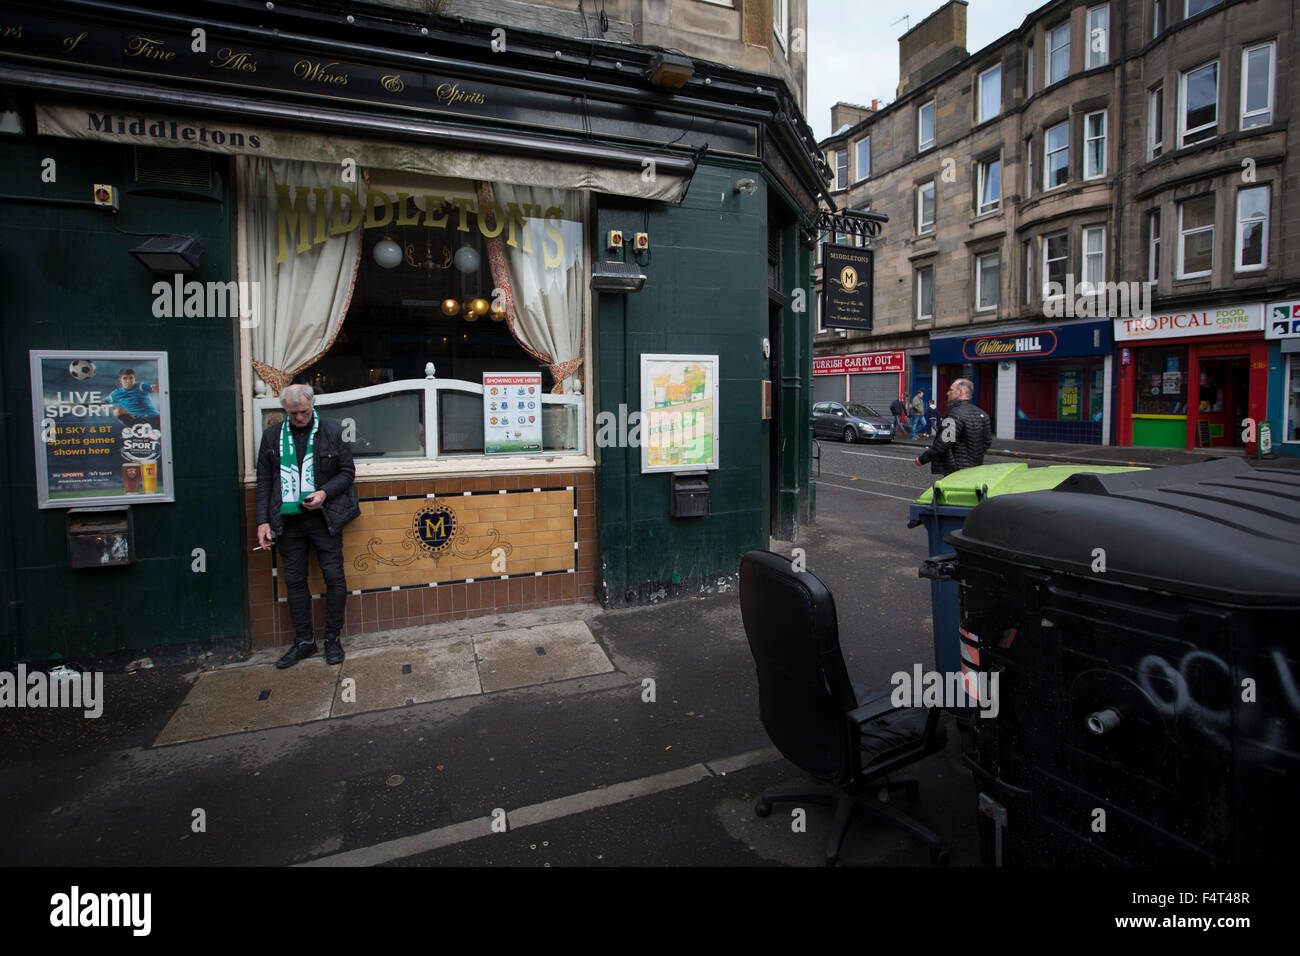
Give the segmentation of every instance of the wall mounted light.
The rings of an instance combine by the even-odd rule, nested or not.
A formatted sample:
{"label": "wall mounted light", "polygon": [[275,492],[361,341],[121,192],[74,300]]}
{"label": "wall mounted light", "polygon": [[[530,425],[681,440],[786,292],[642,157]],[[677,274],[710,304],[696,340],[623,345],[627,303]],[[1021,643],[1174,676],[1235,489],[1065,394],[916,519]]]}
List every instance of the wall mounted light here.
{"label": "wall mounted light", "polygon": [[197,237],[181,236],[158,236],[129,251],[148,269],[157,274],[167,275],[179,273],[186,274],[198,271],[204,249]]}
{"label": "wall mounted light", "polygon": [[739,193],[743,192],[749,195],[753,195],[757,190],[757,184],[755,180],[750,178],[744,178],[735,182],[733,189],[735,193]]}
{"label": "wall mounted light", "polygon": [[592,267],[591,290],[598,291],[620,293],[638,292],[643,288],[646,278],[638,265],[630,263],[602,261],[596,261]]}
{"label": "wall mounted light", "polygon": [[677,89],[685,85],[693,75],[694,71],[693,61],[688,57],[662,52],[654,56],[645,75],[650,83],[666,88]]}

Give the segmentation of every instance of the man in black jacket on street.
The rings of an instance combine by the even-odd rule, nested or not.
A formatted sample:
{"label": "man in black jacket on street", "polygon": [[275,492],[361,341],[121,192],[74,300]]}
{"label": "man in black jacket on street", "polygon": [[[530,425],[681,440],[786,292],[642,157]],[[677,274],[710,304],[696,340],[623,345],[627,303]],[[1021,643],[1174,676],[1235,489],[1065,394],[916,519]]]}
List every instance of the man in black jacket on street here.
{"label": "man in black jacket on street", "polygon": [[988,415],[971,402],[974,388],[971,380],[957,379],[951,384],[947,393],[948,408],[946,417],[939,422],[937,432],[931,444],[915,460],[917,465],[931,463],[932,473],[946,475],[958,470],[983,464],[983,456],[991,444],[991,422]]}
{"label": "man in black jacket on street", "polygon": [[270,548],[274,540],[279,548],[296,641],[275,666],[285,669],[316,652],[307,580],[309,543],[314,546],[326,586],[325,657],[327,664],[340,664],[344,658],[341,638],[347,594],[342,555],[342,527],[360,513],[354,486],[355,470],[350,444],[343,440],[341,426],[314,413],[314,392],[308,385],[290,385],[280,394],[287,421],[267,427],[262,437],[257,462],[257,528],[259,547]]}

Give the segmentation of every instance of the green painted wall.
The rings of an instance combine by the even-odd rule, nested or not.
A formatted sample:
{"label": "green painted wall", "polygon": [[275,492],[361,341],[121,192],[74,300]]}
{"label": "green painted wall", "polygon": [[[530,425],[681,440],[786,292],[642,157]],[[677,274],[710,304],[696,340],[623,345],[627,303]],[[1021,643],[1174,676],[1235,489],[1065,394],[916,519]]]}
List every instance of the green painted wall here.
{"label": "green painted wall", "polygon": [[[0,396],[3,402],[3,465],[0,469],[0,594],[13,601],[0,626],[0,661],[41,660],[203,640],[242,644],[245,637],[235,374],[236,322],[227,318],[155,318],[152,313],[154,277],[127,252],[149,235],[181,233],[198,235],[206,249],[198,281],[231,279],[231,190],[222,160],[215,159],[213,189],[201,190],[134,183],[131,149],[64,139],[7,140],[0,156],[0,289]],[[65,509],[37,510],[28,350],[32,349],[159,350],[168,352],[176,503],[134,506],[136,564],[126,567],[74,571],[67,567]],[[121,191],[121,212],[32,201],[57,198],[89,201],[94,183],[115,184]],[[42,183],[42,160],[54,159],[56,182]],[[206,551],[206,572],[192,571],[196,547]]]}
{"label": "green painted wall", "polygon": [[[752,548],[766,548],[771,526],[767,500],[769,424],[761,418],[761,382],[770,376],[761,340],[769,334],[767,259],[768,194],[760,168],[710,158],[697,170],[683,206],[626,201],[604,196],[593,197],[596,257],[603,258],[607,231],[621,228],[630,243],[635,231],[649,232],[651,253],[644,290],[626,295],[593,294],[598,410],[617,414],[619,404],[638,410],[641,353],[718,354],[721,360],[719,468],[710,474],[711,514],[704,518],[670,518],[670,474],[641,474],[639,448],[598,448],[599,528],[598,598],[606,604],[641,603],[663,588],[671,595],[676,584],[688,592],[737,571],[741,555]],[[797,382],[785,410],[788,432],[781,512],[792,523],[806,504],[807,403]],[[799,337],[807,338],[809,311],[793,317],[787,305],[783,324],[786,377],[798,378],[800,367],[812,365]],[[794,238],[782,248],[791,278],[809,267],[793,265]],[[733,183],[744,176],[759,183],[756,194],[735,193]]]}

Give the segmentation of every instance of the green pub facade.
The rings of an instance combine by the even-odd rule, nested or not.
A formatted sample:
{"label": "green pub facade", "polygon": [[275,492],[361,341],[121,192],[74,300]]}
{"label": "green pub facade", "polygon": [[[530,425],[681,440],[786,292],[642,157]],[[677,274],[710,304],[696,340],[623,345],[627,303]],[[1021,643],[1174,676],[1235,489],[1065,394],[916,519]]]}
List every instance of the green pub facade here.
{"label": "green pub facade", "polygon": [[0,401],[0,658],[37,661],[206,642],[238,650],[288,643],[291,627],[270,554],[255,549],[255,453],[263,429],[279,420],[278,392],[292,381],[312,384],[321,414],[341,422],[354,451],[362,515],[345,529],[349,634],[581,601],[617,605],[700,591],[735,573],[744,551],[793,536],[810,517],[811,256],[828,170],[782,81],[654,50],[511,31],[495,45],[491,26],[358,7],[353,16],[311,4],[208,3],[183,16],[160,4],[9,4],[0,16],[0,170]]}

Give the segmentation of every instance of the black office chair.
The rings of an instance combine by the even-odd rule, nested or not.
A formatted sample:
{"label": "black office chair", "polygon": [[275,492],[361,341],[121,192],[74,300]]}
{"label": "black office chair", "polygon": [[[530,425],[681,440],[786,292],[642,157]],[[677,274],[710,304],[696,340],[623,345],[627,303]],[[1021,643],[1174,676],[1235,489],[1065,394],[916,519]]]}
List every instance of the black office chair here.
{"label": "black office chair", "polygon": [[834,865],[855,810],[862,810],[919,836],[929,844],[933,863],[947,864],[948,853],[939,837],[915,819],[876,798],[904,790],[911,800],[920,797],[917,781],[889,778],[896,770],[945,748],[947,739],[938,708],[896,708],[890,701],[890,690],[872,693],[851,683],[840,649],[834,598],[822,580],[810,571],[795,572],[790,559],[757,549],[743,556],[740,572],[740,595],[743,623],[758,672],[760,719],[773,744],[787,759],[816,778],[837,787],[834,792],[770,791],[763,794],[754,808],[759,817],[766,817],[775,802],[813,803],[835,807],[835,818],[826,848],[826,865]]}

